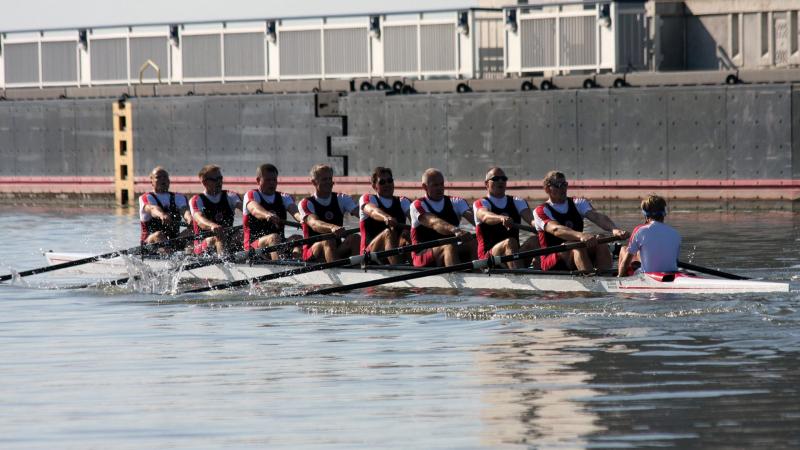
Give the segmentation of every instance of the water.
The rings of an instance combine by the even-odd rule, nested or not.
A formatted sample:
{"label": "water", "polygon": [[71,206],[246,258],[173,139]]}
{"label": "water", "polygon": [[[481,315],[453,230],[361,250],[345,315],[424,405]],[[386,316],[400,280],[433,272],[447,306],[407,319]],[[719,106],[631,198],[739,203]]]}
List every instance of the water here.
{"label": "water", "polygon": [[[0,286],[0,448],[555,448],[798,448],[800,437],[800,215],[788,213],[714,213],[706,215],[676,212],[668,218],[684,235],[684,259],[754,277],[791,282],[792,293],[727,296],[625,296],[381,290],[323,298],[300,299],[230,293],[214,296],[160,296],[121,289],[91,290],[44,289],[56,278],[45,275],[30,279],[31,286]],[[138,225],[133,218],[99,210],[47,212],[34,210],[1,209],[0,224],[4,236],[1,263],[20,270],[45,264],[39,249],[103,252],[136,244]],[[631,227],[639,217],[618,214],[618,222]]]}

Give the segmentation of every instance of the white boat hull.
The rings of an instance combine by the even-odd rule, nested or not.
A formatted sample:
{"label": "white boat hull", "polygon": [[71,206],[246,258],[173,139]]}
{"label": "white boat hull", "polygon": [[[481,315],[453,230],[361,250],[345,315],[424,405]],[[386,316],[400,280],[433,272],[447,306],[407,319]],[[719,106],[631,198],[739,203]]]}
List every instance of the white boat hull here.
{"label": "white boat hull", "polygon": [[[642,274],[624,278],[597,276],[582,276],[500,271],[486,273],[478,272],[464,272],[430,276],[382,285],[397,288],[449,288],[458,289],[566,292],[635,293],[726,294],[764,292],[789,292],[789,283],[770,282],[753,280],[734,280],[713,278],[688,274],[677,274],[671,281],[660,281],[660,277]],[[126,277],[143,273],[147,270],[158,272],[169,270],[177,274],[181,280],[192,279],[211,283],[248,279],[301,267],[303,265],[249,264],[225,264],[211,265],[186,271],[179,271],[177,263],[164,260],[140,259],[133,257],[119,257],[65,269],[66,273],[100,276],[105,279]],[[374,280],[412,272],[416,269],[376,268],[336,268],[283,277],[265,282],[283,285],[308,286],[341,285]],[[92,256],[85,254],[48,252],[46,256],[50,265]]]}

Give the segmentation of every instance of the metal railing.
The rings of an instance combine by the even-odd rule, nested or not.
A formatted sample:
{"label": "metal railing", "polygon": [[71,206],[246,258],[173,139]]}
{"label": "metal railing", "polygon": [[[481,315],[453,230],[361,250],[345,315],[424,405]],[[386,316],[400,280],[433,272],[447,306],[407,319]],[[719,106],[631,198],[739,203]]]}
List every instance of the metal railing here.
{"label": "metal railing", "polygon": [[[0,88],[27,87],[129,85],[140,83],[158,83],[211,82],[402,77],[424,78],[470,78],[503,73],[496,56],[502,54],[502,10],[473,8],[462,10],[441,10],[412,13],[392,13],[216,22],[206,22],[65,29],[58,30],[6,32],[0,40]],[[155,77],[140,77],[140,68],[148,61],[160,69]]]}

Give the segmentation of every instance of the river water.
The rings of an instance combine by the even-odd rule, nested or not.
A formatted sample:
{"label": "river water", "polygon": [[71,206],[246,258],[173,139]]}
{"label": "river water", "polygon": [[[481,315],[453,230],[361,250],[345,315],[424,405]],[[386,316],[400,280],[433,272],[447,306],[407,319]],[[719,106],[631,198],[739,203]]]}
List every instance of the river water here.
{"label": "river water", "polygon": [[[87,290],[54,289],[56,274],[28,278],[25,284],[0,285],[0,447],[5,448],[460,448],[800,448],[800,214],[777,212],[698,213],[676,211],[667,219],[684,234],[683,259],[753,277],[791,282],[791,293],[724,296],[623,296],[383,290],[304,299],[229,293],[213,296],[162,296],[123,289]],[[2,208],[0,218],[4,238],[0,250],[0,273],[44,265],[41,250],[104,252],[137,244],[137,219],[105,210],[56,211]],[[617,222],[631,228],[640,219],[634,214],[616,214]]]}

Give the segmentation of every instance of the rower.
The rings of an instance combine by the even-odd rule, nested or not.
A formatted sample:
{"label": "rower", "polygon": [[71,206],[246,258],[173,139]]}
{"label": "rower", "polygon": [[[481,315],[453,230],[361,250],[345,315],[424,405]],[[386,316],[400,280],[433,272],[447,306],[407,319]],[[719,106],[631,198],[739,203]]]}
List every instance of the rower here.
{"label": "rower", "polygon": [[[187,226],[193,222],[190,214],[186,197],[182,194],[169,191],[170,181],[168,172],[162,166],[157,166],[150,172],[150,179],[153,191],[142,194],[139,198],[139,208],[141,228],[140,241],[141,245],[158,243],[184,236],[192,236],[191,230],[187,229],[180,232],[181,220],[184,220]],[[174,245],[174,249],[182,248],[186,245]]]}
{"label": "rower", "polygon": [[[488,195],[474,202],[473,208],[476,225],[476,235],[478,258],[485,259],[491,256],[503,256],[538,248],[538,237],[531,236],[520,247],[519,236],[519,228],[514,227],[524,223],[534,226],[533,215],[526,200],[506,195],[506,190],[508,178],[502,169],[498,167],[491,167],[485,177],[485,184]],[[518,260],[506,264],[512,269],[522,268],[529,264],[531,260]]]}
{"label": "rower", "polygon": [[[384,167],[375,167],[371,179],[371,184],[375,194],[364,194],[359,201],[359,219],[361,239],[360,244],[360,253],[382,251],[408,245],[410,239],[405,226],[411,202],[408,198],[394,196],[394,181],[391,169]],[[391,264],[399,264],[403,262],[403,256],[394,256],[387,258]]]}
{"label": "rower", "polygon": [[609,270],[612,265],[611,253],[606,245],[597,245],[597,235],[584,232],[584,218],[588,219],[603,229],[623,238],[628,236],[628,232],[618,228],[609,217],[593,209],[589,200],[579,197],[571,198],[567,196],[568,183],[563,173],[556,171],[549,171],[543,179],[544,189],[549,199],[535,209],[534,218],[541,247],[549,247],[561,244],[566,241],[578,241],[586,243],[586,247],[567,252],[553,253],[540,258],[541,270],[578,270],[586,273],[595,270]]}
{"label": "rower", "polygon": [[467,202],[462,198],[445,195],[445,182],[443,174],[438,169],[430,168],[423,173],[422,180],[422,187],[426,194],[425,197],[416,200],[411,204],[410,213],[412,225],[411,233],[412,245],[452,236],[463,236],[466,241],[459,245],[450,244],[423,250],[419,252],[412,252],[412,261],[415,267],[449,266],[462,262],[477,259],[477,245],[468,232],[459,228],[462,217],[474,226],[474,216]]}
{"label": "rower", "polygon": [[[275,245],[285,240],[284,227],[288,213],[299,222],[300,216],[297,206],[290,195],[277,191],[278,181],[278,169],[273,164],[262,164],[257,168],[256,177],[257,189],[252,189],[245,194],[243,201],[243,242],[245,250],[257,249]],[[292,250],[294,257],[298,259],[302,256],[299,246]],[[268,257],[274,261],[280,258],[279,252],[271,252]],[[299,236],[292,236],[291,239],[299,239]]]}
{"label": "rower", "polygon": [[242,210],[242,203],[238,194],[223,190],[223,177],[220,167],[213,165],[206,165],[199,171],[198,176],[204,188],[203,193],[193,196],[190,202],[195,234],[205,231],[214,231],[216,235],[195,242],[195,254],[207,252],[209,248],[214,249],[218,255],[225,255],[241,249],[242,237],[237,233],[225,229],[233,226],[235,210]]}
{"label": "rower", "polygon": [[645,223],[636,227],[631,234],[628,246],[622,246],[619,257],[618,276],[623,277],[632,274],[631,265],[637,258],[641,266],[637,272],[678,272],[677,264],[681,242],[681,236],[675,229],[664,223],[667,212],[667,204],[665,198],[652,194],[641,202],[641,209],[645,219]]}
{"label": "rower", "polygon": [[359,235],[353,235],[345,236],[346,231],[343,226],[345,213],[358,217],[358,207],[349,195],[333,192],[333,169],[327,165],[319,164],[312,167],[310,174],[315,194],[300,201],[299,209],[304,236],[306,238],[322,234],[333,233],[337,238],[304,245],[302,258],[306,261],[328,262],[356,255],[359,249]]}

